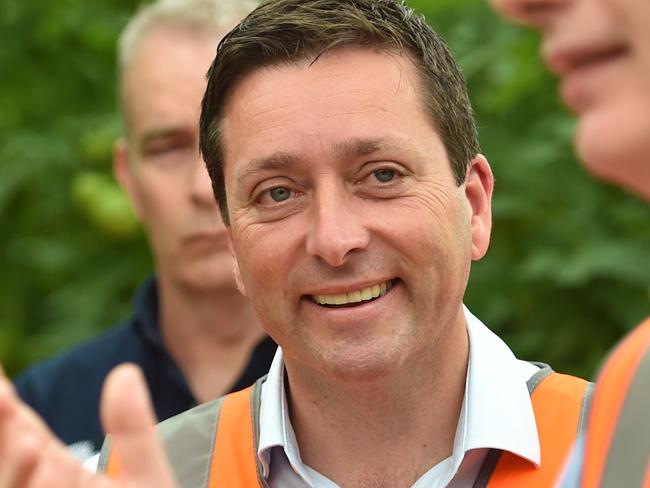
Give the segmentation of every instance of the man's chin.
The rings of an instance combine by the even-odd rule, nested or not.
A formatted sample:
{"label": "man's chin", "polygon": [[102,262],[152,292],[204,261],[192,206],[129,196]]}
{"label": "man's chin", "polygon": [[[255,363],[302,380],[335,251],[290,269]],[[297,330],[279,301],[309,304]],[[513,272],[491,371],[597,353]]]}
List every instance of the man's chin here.
{"label": "man's chin", "polygon": [[[625,187],[637,193],[647,187],[650,182],[647,178],[643,178],[642,170],[647,164],[646,156],[650,151],[650,140],[646,137],[650,130],[650,114],[630,113],[612,114],[604,110],[597,112],[586,114],[579,120],[576,136],[576,148],[578,156],[588,170],[599,179]],[[626,120],[626,122],[614,127],[611,120]]]}
{"label": "man's chin", "polygon": [[329,353],[322,350],[316,352],[317,358],[312,358],[316,368],[324,377],[328,377],[333,381],[343,384],[356,385],[371,385],[375,383],[380,383],[396,373],[399,369],[400,362],[396,354],[387,354],[389,348],[371,344],[359,345],[342,344],[338,347],[330,348]]}
{"label": "man's chin", "polygon": [[175,275],[175,280],[179,286],[194,290],[198,293],[203,292],[216,292],[220,291],[227,292],[237,291],[232,268],[232,261],[229,266],[225,268],[223,266],[219,267],[209,263],[200,263],[187,266],[179,270]]}

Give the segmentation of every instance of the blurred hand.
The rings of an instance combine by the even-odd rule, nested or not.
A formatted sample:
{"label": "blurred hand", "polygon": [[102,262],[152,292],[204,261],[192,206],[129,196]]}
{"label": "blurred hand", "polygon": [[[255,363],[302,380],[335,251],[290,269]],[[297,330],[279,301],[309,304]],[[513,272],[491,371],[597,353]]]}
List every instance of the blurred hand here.
{"label": "blurred hand", "polygon": [[176,484],[155,431],[155,419],[144,381],[140,372],[134,365],[124,365],[115,369],[106,381],[102,397],[102,420],[105,431],[110,432],[113,449],[120,454],[122,477],[118,480],[110,480],[103,475],[90,473],[68,453],[66,446],[59,441],[37,415],[18,398],[11,383],[0,368],[0,488],[132,488],[139,487],[174,488]]}

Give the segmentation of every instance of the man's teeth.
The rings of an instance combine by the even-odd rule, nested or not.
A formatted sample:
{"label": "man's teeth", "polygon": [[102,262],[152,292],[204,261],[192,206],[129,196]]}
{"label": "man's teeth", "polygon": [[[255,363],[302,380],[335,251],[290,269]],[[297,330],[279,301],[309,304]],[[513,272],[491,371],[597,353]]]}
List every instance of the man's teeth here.
{"label": "man's teeth", "polygon": [[313,301],[321,305],[343,305],[370,300],[384,295],[392,286],[390,281],[382,283],[344,294],[328,295],[313,295],[312,297]]}

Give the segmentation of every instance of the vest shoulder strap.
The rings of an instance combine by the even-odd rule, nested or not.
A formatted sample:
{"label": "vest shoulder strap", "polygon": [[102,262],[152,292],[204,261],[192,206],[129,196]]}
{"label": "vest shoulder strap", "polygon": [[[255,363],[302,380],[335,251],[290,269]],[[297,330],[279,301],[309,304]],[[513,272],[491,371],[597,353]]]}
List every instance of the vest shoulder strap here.
{"label": "vest shoulder strap", "polygon": [[553,372],[550,367],[545,366],[529,380],[528,384],[540,442],[541,460],[539,468],[527,460],[506,451],[490,449],[473,488],[503,488],[523,485],[527,488],[545,488],[553,485],[564,465],[565,459],[577,439],[585,431],[586,416],[593,388],[592,384],[584,380],[571,376]]}
{"label": "vest shoulder strap", "polygon": [[212,459],[207,486],[209,488],[232,488],[236,487],[249,488],[267,487],[257,455],[257,450],[259,442],[259,412],[261,396],[261,386],[266,377],[257,381],[254,386],[247,390],[226,396],[221,409],[214,449],[210,454]]}
{"label": "vest shoulder strap", "polygon": [[649,318],[622,341],[606,361],[599,375],[588,425],[583,468],[582,484],[583,488],[630,486],[650,488],[650,318]]}

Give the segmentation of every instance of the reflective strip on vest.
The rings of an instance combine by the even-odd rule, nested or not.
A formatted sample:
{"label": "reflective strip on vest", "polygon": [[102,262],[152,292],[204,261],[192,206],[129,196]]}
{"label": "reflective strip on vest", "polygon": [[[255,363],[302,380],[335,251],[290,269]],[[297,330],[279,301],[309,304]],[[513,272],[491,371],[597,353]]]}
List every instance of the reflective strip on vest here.
{"label": "reflective strip on vest", "polygon": [[[257,455],[259,436],[259,412],[262,378],[252,387],[219,400],[196,408],[164,422],[160,426],[161,438],[180,487],[187,488],[268,488]],[[581,429],[587,406],[590,388],[586,381],[574,377],[554,373],[547,365],[533,376],[528,383],[541,444],[542,460],[539,469],[528,461],[506,452],[490,450],[475,486],[491,488],[521,486],[526,488],[551,487],[562,467],[563,461]],[[119,478],[118,463],[107,439],[100,460],[100,468],[110,476]],[[199,440],[185,439],[198,436]]]}
{"label": "reflective strip on vest", "polygon": [[639,487],[650,488],[650,319],[648,319],[623,340],[606,362],[599,376],[588,426],[582,480],[582,488]]}

